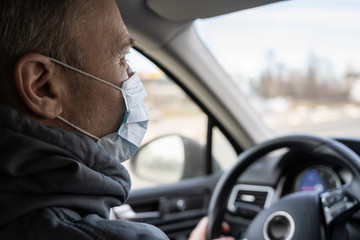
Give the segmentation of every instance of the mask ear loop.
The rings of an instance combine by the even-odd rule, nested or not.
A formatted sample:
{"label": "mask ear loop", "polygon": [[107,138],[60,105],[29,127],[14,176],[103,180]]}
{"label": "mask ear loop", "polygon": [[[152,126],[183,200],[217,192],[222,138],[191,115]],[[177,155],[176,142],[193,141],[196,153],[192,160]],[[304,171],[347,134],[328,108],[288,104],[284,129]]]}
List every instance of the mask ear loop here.
{"label": "mask ear loop", "polygon": [[103,83],[113,87],[120,91],[121,91],[121,88],[111,83],[99,78],[88,73],[80,70],[76,68],[62,62],[57,60],[50,57],[48,57],[51,61],[63,66],[77,72],[87,76]]}
{"label": "mask ear loop", "polygon": [[57,118],[70,126],[82,133],[92,138],[97,140],[98,141],[101,139],[84,130],[78,127],[65,119],[60,116],[55,117]]}

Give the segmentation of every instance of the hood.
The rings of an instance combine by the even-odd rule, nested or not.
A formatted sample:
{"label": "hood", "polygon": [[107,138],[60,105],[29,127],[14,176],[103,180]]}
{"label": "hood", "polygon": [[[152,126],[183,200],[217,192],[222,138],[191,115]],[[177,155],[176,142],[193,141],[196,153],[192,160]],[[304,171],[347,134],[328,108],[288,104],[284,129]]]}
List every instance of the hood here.
{"label": "hood", "polygon": [[107,152],[86,136],[78,135],[60,129],[47,127],[31,119],[20,114],[9,106],[0,103],[0,210],[1,214],[0,227],[18,217],[34,210],[46,207],[62,207],[75,209],[81,214],[94,213],[107,219],[111,207],[120,205],[127,199],[130,188],[130,178],[126,169],[118,162],[109,156]]}

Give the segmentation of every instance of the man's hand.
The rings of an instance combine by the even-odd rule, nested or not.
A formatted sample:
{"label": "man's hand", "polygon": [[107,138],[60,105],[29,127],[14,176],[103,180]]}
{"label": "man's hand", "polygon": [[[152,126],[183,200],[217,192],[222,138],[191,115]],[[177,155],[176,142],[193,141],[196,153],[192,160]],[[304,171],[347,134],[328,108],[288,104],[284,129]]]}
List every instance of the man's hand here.
{"label": "man's hand", "polygon": [[[191,233],[189,237],[189,240],[206,240],[206,231],[209,219],[207,218],[209,217],[203,217]],[[223,232],[227,232],[231,229],[230,228],[228,224],[224,222],[222,225],[222,230]],[[223,236],[217,239],[215,240],[235,240],[233,237]]]}

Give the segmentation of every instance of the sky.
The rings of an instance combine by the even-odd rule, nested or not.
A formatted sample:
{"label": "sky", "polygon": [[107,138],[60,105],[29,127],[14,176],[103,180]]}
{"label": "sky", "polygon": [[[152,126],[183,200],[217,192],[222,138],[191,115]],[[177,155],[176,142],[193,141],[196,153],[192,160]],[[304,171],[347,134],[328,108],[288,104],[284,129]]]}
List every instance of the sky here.
{"label": "sky", "polygon": [[328,66],[337,74],[343,73],[345,68],[351,67],[360,70],[360,1],[356,0],[296,0],[282,2],[209,19],[196,21],[196,29],[210,50],[229,73],[234,75],[239,74],[251,77],[257,76],[262,68],[264,70],[270,55],[274,59],[290,68],[299,69],[307,66],[310,54],[326,61]]}

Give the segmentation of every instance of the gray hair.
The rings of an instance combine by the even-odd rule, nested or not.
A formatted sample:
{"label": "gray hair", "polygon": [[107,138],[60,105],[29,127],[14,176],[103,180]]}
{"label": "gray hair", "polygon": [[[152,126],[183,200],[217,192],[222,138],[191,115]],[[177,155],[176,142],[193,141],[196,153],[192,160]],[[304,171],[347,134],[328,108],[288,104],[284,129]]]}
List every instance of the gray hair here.
{"label": "gray hair", "polygon": [[85,5],[89,1],[69,0],[0,0],[0,75],[8,74],[13,68],[19,58],[28,53],[37,53],[54,58],[73,66],[84,69],[85,65],[81,48],[76,40],[78,33],[78,24],[86,9]]}

